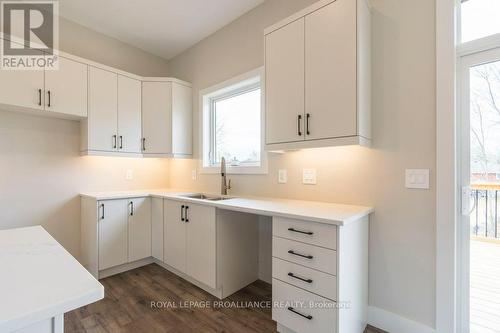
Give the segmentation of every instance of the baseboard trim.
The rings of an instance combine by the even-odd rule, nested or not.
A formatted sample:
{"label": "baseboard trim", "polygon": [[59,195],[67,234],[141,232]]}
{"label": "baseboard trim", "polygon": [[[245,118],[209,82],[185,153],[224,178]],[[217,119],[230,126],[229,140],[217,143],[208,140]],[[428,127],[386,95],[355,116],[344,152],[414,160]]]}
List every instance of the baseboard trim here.
{"label": "baseboard trim", "polygon": [[368,324],[383,330],[390,332],[420,333],[436,333],[435,329],[418,322],[402,317],[394,313],[372,306],[368,306]]}
{"label": "baseboard trim", "polygon": [[101,279],[114,275],[118,274],[137,268],[153,263],[153,259],[152,257],[148,257],[148,258],[143,259],[133,262],[113,267],[103,270],[99,271],[99,279]]}

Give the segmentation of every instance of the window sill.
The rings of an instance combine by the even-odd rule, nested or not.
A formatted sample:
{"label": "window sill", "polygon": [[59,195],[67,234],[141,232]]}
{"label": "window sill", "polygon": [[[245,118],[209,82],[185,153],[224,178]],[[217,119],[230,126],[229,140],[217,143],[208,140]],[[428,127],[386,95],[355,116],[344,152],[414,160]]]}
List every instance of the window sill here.
{"label": "window sill", "polygon": [[[239,175],[237,174],[246,175],[253,175],[251,174],[257,175],[268,174],[268,170],[267,165],[264,165],[259,167],[255,166],[242,167],[244,166],[236,167],[226,166],[226,173],[229,175]],[[206,167],[200,166],[199,170],[200,174],[220,174],[220,167]]]}

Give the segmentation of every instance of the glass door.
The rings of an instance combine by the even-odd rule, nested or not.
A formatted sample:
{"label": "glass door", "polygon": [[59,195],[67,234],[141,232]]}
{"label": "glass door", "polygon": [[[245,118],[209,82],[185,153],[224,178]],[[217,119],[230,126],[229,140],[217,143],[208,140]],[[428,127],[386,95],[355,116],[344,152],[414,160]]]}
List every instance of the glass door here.
{"label": "glass door", "polygon": [[461,273],[459,277],[459,302],[462,327],[460,331],[467,332],[500,332],[500,226],[499,222],[500,162],[500,49],[492,49],[463,57],[459,60],[461,84],[459,88],[461,97],[457,136],[460,147],[459,177],[462,188],[462,215],[459,229],[459,265]]}

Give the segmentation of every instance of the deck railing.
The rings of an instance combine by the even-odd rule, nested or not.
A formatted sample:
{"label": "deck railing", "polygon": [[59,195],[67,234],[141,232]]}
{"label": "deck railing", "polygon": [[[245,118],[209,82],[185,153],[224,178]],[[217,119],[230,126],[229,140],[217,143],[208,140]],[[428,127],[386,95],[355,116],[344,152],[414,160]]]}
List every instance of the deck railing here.
{"label": "deck railing", "polygon": [[490,238],[500,238],[499,211],[499,200],[500,184],[474,184],[470,186],[472,190],[471,192],[472,198],[476,204],[470,216],[471,235],[476,236]]}

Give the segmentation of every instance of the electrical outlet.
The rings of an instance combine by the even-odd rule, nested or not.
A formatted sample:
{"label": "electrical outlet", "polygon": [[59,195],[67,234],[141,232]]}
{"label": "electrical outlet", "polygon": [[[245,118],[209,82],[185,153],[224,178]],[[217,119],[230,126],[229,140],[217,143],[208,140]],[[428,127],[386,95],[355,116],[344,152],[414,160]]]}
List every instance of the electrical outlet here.
{"label": "electrical outlet", "polygon": [[193,181],[196,181],[197,179],[197,170],[195,169],[194,168],[191,172],[191,176]]}
{"label": "electrical outlet", "polygon": [[278,172],[278,182],[279,184],[283,184],[287,183],[287,170],[285,169],[279,169]]}
{"label": "electrical outlet", "polygon": [[316,185],[317,180],[316,179],[316,169],[303,169],[303,184],[312,185]]}
{"label": "electrical outlet", "polygon": [[133,174],[133,170],[130,169],[126,170],[126,172],[125,179],[130,181],[133,180],[134,176]]}

